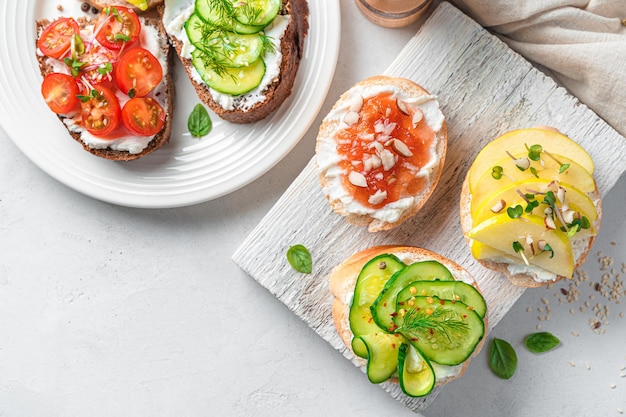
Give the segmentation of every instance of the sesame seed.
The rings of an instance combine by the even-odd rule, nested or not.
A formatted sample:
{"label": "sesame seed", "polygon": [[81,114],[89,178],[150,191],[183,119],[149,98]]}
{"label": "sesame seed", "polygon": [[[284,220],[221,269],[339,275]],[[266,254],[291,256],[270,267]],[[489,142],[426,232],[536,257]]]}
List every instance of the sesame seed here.
{"label": "sesame seed", "polygon": [[609,387],[612,389],[615,389],[616,388],[616,384],[615,383],[611,383]]}
{"label": "sesame seed", "polygon": [[573,361],[569,361],[569,365],[572,367],[575,367],[576,366],[574,362]]}

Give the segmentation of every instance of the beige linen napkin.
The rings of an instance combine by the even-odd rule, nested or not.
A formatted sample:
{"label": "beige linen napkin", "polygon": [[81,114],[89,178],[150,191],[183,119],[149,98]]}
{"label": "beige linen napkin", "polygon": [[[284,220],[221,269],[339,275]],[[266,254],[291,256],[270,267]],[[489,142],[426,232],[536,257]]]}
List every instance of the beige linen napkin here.
{"label": "beige linen napkin", "polygon": [[626,0],[450,0],[458,7],[481,24],[497,34],[513,49],[543,69],[624,136],[626,136]]}

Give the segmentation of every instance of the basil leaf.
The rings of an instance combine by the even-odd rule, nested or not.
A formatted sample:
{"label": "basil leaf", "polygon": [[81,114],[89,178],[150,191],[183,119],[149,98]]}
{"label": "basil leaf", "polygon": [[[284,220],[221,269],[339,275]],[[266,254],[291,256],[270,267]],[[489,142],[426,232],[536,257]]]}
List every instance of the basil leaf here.
{"label": "basil leaf", "polygon": [[511,378],[515,373],[517,366],[517,356],[513,347],[505,340],[494,338],[491,343],[489,355],[489,364],[492,371],[499,377],[505,379]]}
{"label": "basil leaf", "polygon": [[208,113],[204,106],[201,104],[196,104],[189,117],[187,125],[190,133],[195,137],[201,137],[207,135],[211,131],[212,127],[212,122]]}
{"label": "basil leaf", "polygon": [[287,252],[287,258],[290,264],[296,271],[308,274],[312,272],[312,261],[310,253],[306,247],[302,245],[298,244],[298,245],[291,246]]}
{"label": "basil leaf", "polygon": [[538,332],[530,335],[526,337],[525,342],[526,347],[532,352],[537,353],[542,353],[551,350],[557,346],[561,341],[555,336],[548,332]]}

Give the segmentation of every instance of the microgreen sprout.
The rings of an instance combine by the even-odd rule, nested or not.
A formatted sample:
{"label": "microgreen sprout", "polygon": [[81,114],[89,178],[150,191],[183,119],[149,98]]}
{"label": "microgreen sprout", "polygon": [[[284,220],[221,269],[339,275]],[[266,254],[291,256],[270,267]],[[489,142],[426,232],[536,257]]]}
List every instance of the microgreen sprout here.
{"label": "microgreen sprout", "polygon": [[522,215],[524,211],[523,207],[521,205],[517,205],[517,206],[507,208],[507,213],[509,217],[513,219],[520,218]]}
{"label": "microgreen sprout", "polygon": [[520,254],[526,265],[529,265],[529,262],[527,258],[524,253],[524,248],[522,244],[518,241],[514,241],[512,244],[513,249],[516,253]]}
{"label": "microgreen sprout", "polygon": [[500,166],[494,166],[492,169],[492,177],[497,180],[501,179],[503,175],[503,168]]}

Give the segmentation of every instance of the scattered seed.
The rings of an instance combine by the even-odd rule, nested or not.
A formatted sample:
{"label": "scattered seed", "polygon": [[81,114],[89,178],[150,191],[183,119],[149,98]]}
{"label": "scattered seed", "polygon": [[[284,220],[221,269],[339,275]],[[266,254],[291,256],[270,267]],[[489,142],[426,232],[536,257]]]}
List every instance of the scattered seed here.
{"label": "scattered seed", "polygon": [[548,305],[549,303],[549,301],[544,297],[543,296],[541,300],[544,305]]}
{"label": "scattered seed", "polygon": [[585,365],[587,370],[590,370],[591,368],[591,366],[587,361],[586,365]]}
{"label": "scattered seed", "polygon": [[576,366],[574,362],[573,361],[569,361],[569,365],[572,367],[575,367]]}
{"label": "scattered seed", "polygon": [[63,10],[63,6],[60,4],[59,3],[56,7],[56,9],[60,12],[64,11]]}
{"label": "scattered seed", "polygon": [[541,324],[537,324],[536,326],[536,330],[538,330],[538,331],[542,329],[542,328]]}
{"label": "scattered seed", "polygon": [[611,383],[609,387],[612,389],[615,389],[616,388],[616,384],[615,383]]}
{"label": "scattered seed", "polygon": [[621,408],[617,408],[617,411],[619,414],[623,414],[623,410]]}
{"label": "scattered seed", "polygon": [[579,335],[579,333],[575,331],[572,331],[572,335],[575,337],[578,337]]}

